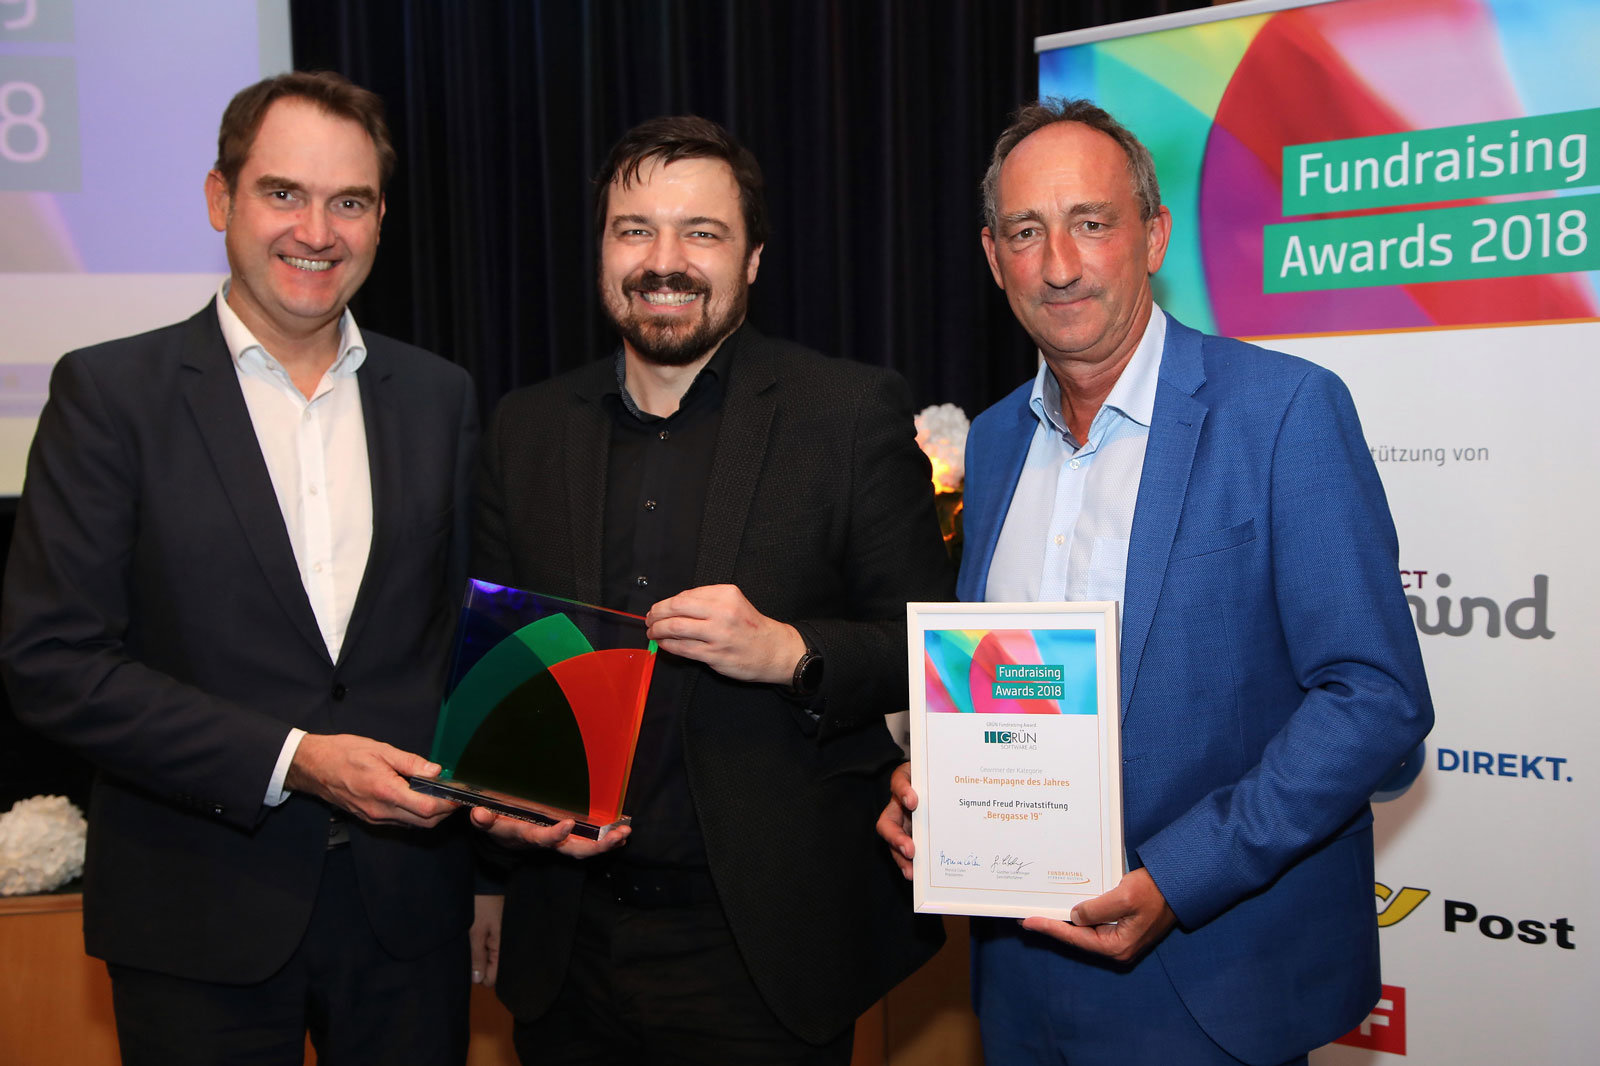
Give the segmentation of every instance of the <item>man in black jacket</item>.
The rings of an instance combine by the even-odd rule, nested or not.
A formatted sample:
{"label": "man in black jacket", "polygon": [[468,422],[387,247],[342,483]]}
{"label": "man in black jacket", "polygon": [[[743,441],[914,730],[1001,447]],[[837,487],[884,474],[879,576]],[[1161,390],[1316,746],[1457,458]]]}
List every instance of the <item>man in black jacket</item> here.
{"label": "man in black jacket", "polygon": [[766,233],[760,171],[753,157],[718,125],[699,118],[662,118],[626,133],[600,176],[601,298],[623,341],[614,356],[505,398],[488,433],[476,500],[475,577],[643,614],[660,650],[627,801],[633,821],[626,848],[603,850],[553,829],[496,821],[497,838],[546,846],[512,872],[506,898],[499,992],[516,1015],[518,1052],[530,1062],[849,1062],[853,1020],[938,948],[939,925],[919,921],[870,827],[898,753],[882,718],[905,703],[905,601],[950,598],[951,575],[933,511],[929,465],[915,445],[908,390],[898,375],[763,337],[743,321]]}
{"label": "man in black jacket", "polygon": [[302,1063],[308,1027],[322,1062],[460,1063],[465,1057],[471,870],[465,833],[434,828],[454,807],[409,790],[404,775],[438,769],[418,755],[430,742],[465,560],[465,494],[478,429],[470,380],[462,370],[416,348],[358,329],[345,306],[373,264],[393,157],[378,98],[334,75],[284,74],[241,91],[227,109],[206,191],[211,222],[225,234],[230,272],[216,299],[187,322],[68,354],[57,365],[30,459],[6,576],[0,655],[17,716],[96,764],[84,893],[86,949],[108,962],[124,1063]]}

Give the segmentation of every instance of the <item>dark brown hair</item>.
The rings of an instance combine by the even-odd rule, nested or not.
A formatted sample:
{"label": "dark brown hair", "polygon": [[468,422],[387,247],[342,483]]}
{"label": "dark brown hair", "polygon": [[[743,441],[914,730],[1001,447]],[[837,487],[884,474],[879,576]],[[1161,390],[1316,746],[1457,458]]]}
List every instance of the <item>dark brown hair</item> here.
{"label": "dark brown hair", "polygon": [[603,236],[607,220],[609,188],[614,181],[626,188],[639,178],[642,167],[653,159],[664,165],[683,159],[708,158],[728,163],[739,189],[745,231],[748,241],[747,252],[765,244],[768,235],[763,176],[755,156],[721,125],[699,116],[665,116],[646,121],[626,132],[613,148],[596,178],[595,231],[598,238]]}
{"label": "dark brown hair", "polygon": [[984,223],[993,230],[997,229],[997,196],[999,177],[1005,159],[1022,140],[1040,129],[1058,122],[1076,122],[1103,133],[1115,140],[1124,150],[1136,197],[1140,202],[1142,220],[1147,221],[1155,216],[1160,207],[1159,187],[1153,161],[1149,152],[1134,134],[1103,109],[1086,99],[1049,98],[1025,105],[1013,115],[1011,124],[1000,135],[981,185]]}
{"label": "dark brown hair", "polygon": [[355,122],[367,132],[376,150],[379,169],[379,192],[386,188],[394,171],[396,156],[385,119],[383,102],[375,93],[356,85],[337,73],[295,71],[265,79],[235,94],[224,113],[218,136],[218,156],[213,168],[223,177],[230,194],[236,192],[237,182],[267,112],[273,103],[284,98],[306,99],[333,116]]}

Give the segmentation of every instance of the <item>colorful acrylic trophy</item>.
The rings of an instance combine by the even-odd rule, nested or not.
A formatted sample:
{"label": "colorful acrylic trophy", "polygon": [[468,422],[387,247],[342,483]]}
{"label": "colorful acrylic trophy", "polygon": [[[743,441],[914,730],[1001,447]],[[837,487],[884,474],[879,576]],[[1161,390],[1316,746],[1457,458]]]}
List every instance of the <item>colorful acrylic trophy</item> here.
{"label": "colorful acrylic trophy", "polygon": [[542,824],[574,819],[576,834],[596,840],[629,820],[622,809],[656,652],[642,617],[471,579],[458,628],[454,659],[430,757],[443,768],[438,778],[410,777],[412,789]]}

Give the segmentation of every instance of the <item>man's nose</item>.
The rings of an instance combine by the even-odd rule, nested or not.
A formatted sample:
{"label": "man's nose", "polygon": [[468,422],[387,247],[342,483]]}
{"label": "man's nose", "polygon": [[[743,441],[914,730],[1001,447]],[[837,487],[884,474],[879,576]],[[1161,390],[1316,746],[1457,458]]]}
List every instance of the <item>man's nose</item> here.
{"label": "man's nose", "polygon": [[1043,263],[1043,281],[1055,288],[1067,288],[1081,277],[1082,265],[1075,241],[1069,231],[1055,230],[1048,234],[1045,245]]}
{"label": "man's nose", "polygon": [[688,266],[685,245],[675,232],[663,231],[657,234],[651,243],[643,265],[647,270],[660,275],[680,273],[686,270]]}
{"label": "man's nose", "polygon": [[310,204],[300,211],[294,231],[295,239],[308,248],[321,249],[332,245],[332,228],[327,210],[324,206],[317,204]]}

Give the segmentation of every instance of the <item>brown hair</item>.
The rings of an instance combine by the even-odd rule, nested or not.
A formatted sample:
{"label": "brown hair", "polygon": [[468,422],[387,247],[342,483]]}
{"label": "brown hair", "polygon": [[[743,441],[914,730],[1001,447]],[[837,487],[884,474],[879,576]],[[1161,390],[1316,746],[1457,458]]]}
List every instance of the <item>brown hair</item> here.
{"label": "brown hair", "polygon": [[265,79],[241,91],[233,97],[223,115],[218,138],[218,156],[213,168],[224,178],[230,194],[236,192],[237,182],[267,112],[273,103],[284,98],[306,99],[331,115],[358,123],[371,138],[377,155],[380,193],[386,188],[395,168],[396,156],[385,119],[383,102],[375,93],[356,85],[337,73],[295,71]]}
{"label": "brown hair", "polygon": [[981,186],[984,222],[993,230],[997,229],[997,196],[999,177],[1004,161],[1015,147],[1028,136],[1049,125],[1060,122],[1076,122],[1110,136],[1124,150],[1135,193],[1141,204],[1141,219],[1147,221],[1155,216],[1160,207],[1159,187],[1152,156],[1138,138],[1105,110],[1086,99],[1049,98],[1025,105],[1014,114],[1011,123],[999,137]]}
{"label": "brown hair", "polygon": [[642,167],[653,159],[664,165],[683,159],[708,158],[728,163],[740,191],[740,201],[748,244],[747,252],[765,244],[768,235],[763,175],[755,156],[721,125],[699,116],[665,116],[646,121],[627,131],[612,149],[596,178],[595,228],[597,237],[603,236],[608,211],[609,187],[614,181],[626,188],[639,178]]}

